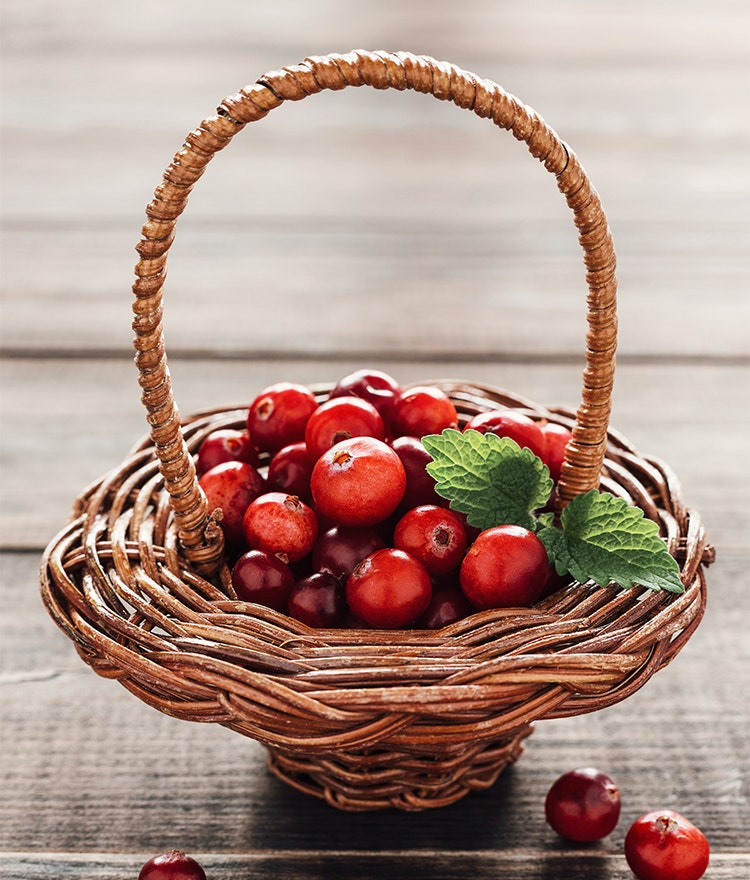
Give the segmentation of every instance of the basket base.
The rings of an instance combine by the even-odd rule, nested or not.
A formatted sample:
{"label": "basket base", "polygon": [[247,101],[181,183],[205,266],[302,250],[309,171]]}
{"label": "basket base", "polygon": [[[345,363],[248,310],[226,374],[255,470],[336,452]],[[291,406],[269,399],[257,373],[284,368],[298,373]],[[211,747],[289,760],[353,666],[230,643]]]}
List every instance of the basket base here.
{"label": "basket base", "polygon": [[347,811],[372,811],[392,808],[413,812],[450,805],[471,792],[485,789],[494,784],[504,768],[517,760],[523,750],[523,740],[532,733],[533,725],[528,724],[517,730],[511,738],[462,748],[443,755],[423,755],[392,751],[348,752],[310,756],[269,748],[269,767],[274,774],[296,789],[324,800],[336,808]]}

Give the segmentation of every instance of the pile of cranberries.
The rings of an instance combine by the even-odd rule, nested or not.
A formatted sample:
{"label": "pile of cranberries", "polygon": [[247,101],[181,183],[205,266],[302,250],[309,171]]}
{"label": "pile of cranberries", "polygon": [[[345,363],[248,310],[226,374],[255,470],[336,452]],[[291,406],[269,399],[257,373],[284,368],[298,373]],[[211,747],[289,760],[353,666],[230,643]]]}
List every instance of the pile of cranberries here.
{"label": "pile of cranberries", "polygon": [[[341,379],[322,402],[306,386],[285,382],[268,386],[250,404],[245,428],[218,429],[204,438],[197,452],[196,469],[210,508],[220,508],[235,592],[240,600],[266,605],[314,627],[439,628],[479,609],[532,605],[557,583],[542,543],[532,531],[509,524],[477,532],[435,492],[435,482],[425,470],[431,459],[422,442],[424,436],[460,426],[453,401],[438,387],[426,385],[403,388],[391,376],[376,370],[360,370]],[[462,428],[505,435],[537,454],[557,480],[570,432],[558,424],[536,421],[509,408],[474,415]]]}

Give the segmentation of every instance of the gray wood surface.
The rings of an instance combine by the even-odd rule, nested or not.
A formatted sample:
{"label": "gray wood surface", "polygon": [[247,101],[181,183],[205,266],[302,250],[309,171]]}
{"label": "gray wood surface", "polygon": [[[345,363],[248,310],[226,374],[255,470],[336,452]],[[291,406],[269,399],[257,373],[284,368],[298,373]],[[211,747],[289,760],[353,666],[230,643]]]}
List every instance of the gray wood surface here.
{"label": "gray wood surface", "polygon": [[[135,877],[147,857],[177,845],[199,857],[211,880],[238,878],[388,877],[625,880],[622,840],[633,818],[663,805],[682,811],[705,831],[712,845],[711,879],[738,880],[749,875],[750,657],[747,636],[750,541],[748,457],[750,432],[749,83],[750,12],[744,0],[635,1],[618,7],[591,1],[364,3],[184,3],[5,0],[2,11],[0,466],[0,876],[20,880]],[[670,462],[717,550],[705,620],[680,655],[631,699],[590,716],[539,723],[521,759],[493,788],[446,809],[419,814],[344,815],[285,787],[266,771],[264,749],[226,729],[168,719],[85,667],[39,602],[37,570],[42,548],[63,525],[76,495],[124,457],[146,430],[130,348],[130,284],[144,206],[183,137],[225,97],[266,71],[317,54],[358,47],[426,52],[493,79],[534,107],[574,147],[601,194],[617,244],[620,285],[620,348],[612,424],[638,447]],[[485,121],[421,96],[350,89],[282,108],[246,130],[211,166],[195,189],[171,254],[166,310],[168,351],[180,411],[245,403],[270,381],[329,382],[364,364],[388,370],[404,382],[448,376],[491,382],[546,404],[576,405],[582,364],[585,285],[574,230],[553,182],[514,140]],[[543,796],[558,774],[586,763],[610,772],[623,791],[623,816],[613,835],[595,846],[564,845],[543,822]]]}

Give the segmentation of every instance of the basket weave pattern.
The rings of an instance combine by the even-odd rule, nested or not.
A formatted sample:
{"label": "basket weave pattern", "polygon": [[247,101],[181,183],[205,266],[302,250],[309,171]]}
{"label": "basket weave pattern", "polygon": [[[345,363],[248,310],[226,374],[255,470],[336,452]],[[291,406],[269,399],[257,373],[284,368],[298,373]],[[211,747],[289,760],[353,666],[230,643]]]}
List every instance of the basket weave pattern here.
{"label": "basket weave pattern", "polygon": [[[70,523],[49,544],[41,566],[42,597],[50,614],[96,673],[116,680],[150,706],[177,718],[222,724],[267,746],[273,771],[296,787],[351,811],[391,807],[414,810],[450,804],[470,791],[491,785],[505,766],[516,759],[535,720],[587,713],[627,698],[677,654],[700,621],[705,604],[704,566],[712,557],[698,516],[683,505],[675,477],[664,463],[641,455],[609,428],[616,336],[614,250],[600,202],[574,154],[535,113],[495,85],[442,62],[404,54],[358,52],[318,58],[269,74],[231,98],[185,140],[148,207],[134,289],[136,366],[151,432],[117,468],[80,494]],[[193,459],[204,436],[219,427],[245,426],[246,408],[218,410],[181,420],[173,398],[162,331],[162,293],[175,225],[208,161],[241,129],[283,103],[321,91],[365,84],[376,88],[413,89],[451,101],[511,131],[552,174],[572,210],[586,265],[588,330],[581,402],[577,410],[547,409],[503,390],[456,381],[435,381],[454,401],[463,422],[483,410],[505,406],[573,429],[559,488],[560,504],[597,485],[634,503],[656,522],[680,566],[685,592],[679,595],[571,584],[533,607],[480,612],[439,631],[314,630],[276,611],[236,601],[224,556],[221,529],[198,484]],[[314,389],[322,401],[330,389]]]}

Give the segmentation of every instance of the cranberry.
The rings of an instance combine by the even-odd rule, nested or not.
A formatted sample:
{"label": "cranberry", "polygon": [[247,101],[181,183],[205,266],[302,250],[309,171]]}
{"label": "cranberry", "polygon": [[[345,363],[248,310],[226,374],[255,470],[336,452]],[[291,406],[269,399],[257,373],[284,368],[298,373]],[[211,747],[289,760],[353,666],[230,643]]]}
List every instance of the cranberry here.
{"label": "cranberry", "polygon": [[437,434],[448,428],[457,428],[458,422],[457,412],[454,405],[446,393],[436,386],[415,386],[402,392],[395,400],[392,419],[392,428],[394,436],[406,435],[420,437],[429,434]]}
{"label": "cranberry", "polygon": [[337,525],[320,535],[313,549],[312,562],[314,570],[321,572],[328,572],[338,579],[344,579],[348,577],[361,560],[371,553],[386,546],[385,542],[378,531],[373,527],[350,527]]}
{"label": "cranberry", "polygon": [[292,590],[288,604],[288,613],[296,619],[310,626],[319,628],[334,627],[341,625],[345,618],[346,606],[343,587],[338,579],[328,572],[315,572],[297,581]]}
{"label": "cranberry", "polygon": [[247,543],[253,549],[260,549],[284,556],[291,562],[297,562],[311,552],[318,533],[318,523],[314,511],[296,496],[278,492],[270,492],[259,496],[250,503],[243,518],[243,529]]}
{"label": "cranberry", "polygon": [[196,471],[201,475],[215,466],[228,461],[237,461],[244,462],[254,467],[258,465],[258,455],[251,441],[248,430],[226,428],[216,430],[207,435],[201,443],[196,460]]}
{"label": "cranberry", "polygon": [[290,594],[295,582],[295,578],[289,566],[275,555],[267,551],[253,549],[239,557],[232,569],[232,584],[240,600],[265,605],[278,611],[286,611]]}
{"label": "cranberry", "polygon": [[500,525],[481,532],[465,556],[460,569],[460,584],[469,601],[478,609],[532,605],[540,596],[546,583],[549,563],[545,547],[537,536],[524,528],[513,525]]}
{"label": "cranberry", "polygon": [[343,441],[330,448],[319,458],[314,467],[311,479],[311,490],[316,507],[322,514],[339,524],[357,526],[369,526],[383,521],[394,511],[401,501],[406,487],[406,475],[398,455],[382,441],[369,437],[358,437]]}
{"label": "cranberry", "polygon": [[386,373],[376,370],[358,370],[340,379],[330,393],[330,398],[345,396],[352,396],[359,397],[367,401],[377,409],[386,425],[389,425],[395,399],[401,392],[401,387],[395,379]]}
{"label": "cranberry", "polygon": [[431,630],[436,630],[469,616],[474,610],[457,583],[442,583],[433,581],[432,597],[426,610],[416,623],[418,627]]}
{"label": "cranberry", "polygon": [[656,810],[643,815],[632,824],[625,837],[624,850],[628,865],[639,880],[664,880],[668,878],[675,880],[697,880],[704,875],[709,863],[710,849],[708,840],[700,830],[682,815],[671,810]]}
{"label": "cranberry", "polygon": [[270,385],[254,399],[249,408],[247,420],[247,426],[252,441],[258,449],[273,453],[286,446],[304,439],[305,426],[312,413],[317,409],[318,404],[312,392],[304,386],[286,382]]}
{"label": "cranberry", "polygon": [[266,481],[269,488],[296,495],[306,502],[311,499],[309,483],[314,461],[310,455],[303,440],[286,446],[277,452],[271,459],[268,466]]}
{"label": "cranberry", "polygon": [[546,453],[546,444],[544,435],[539,425],[528,416],[511,410],[491,410],[475,415],[467,424],[465,430],[471,429],[476,430],[483,434],[488,433],[493,433],[501,437],[508,437],[512,439],[522,448],[528,448],[543,461]]}
{"label": "cranberry", "polygon": [[264,491],[265,485],[263,479],[258,471],[246,462],[230,461],[217,465],[206,472],[199,478],[199,483],[206,497],[210,511],[220,507],[222,512],[221,524],[224,531],[227,543],[231,547],[237,547],[242,545],[244,538],[242,522],[245,511],[250,503]]}
{"label": "cranberry", "polygon": [[552,478],[556,483],[560,478],[561,470],[568,444],[572,438],[572,432],[563,426],[552,422],[548,422],[540,426],[545,439],[545,454],[542,459],[549,469]]}
{"label": "cranberry", "polygon": [[149,859],[143,866],[139,874],[138,880],[206,880],[206,875],[200,864],[182,851],[172,850]]}
{"label": "cranberry", "polygon": [[346,600],[352,613],[369,626],[382,629],[401,628],[415,621],[426,609],[431,598],[432,588],[430,577],[424,566],[408,553],[392,548],[386,548],[374,552],[359,563],[346,581]]}
{"label": "cranberry", "polygon": [[401,504],[406,510],[424,504],[444,505],[445,501],[435,491],[436,480],[426,472],[426,466],[434,460],[427,451],[419,438],[405,435],[393,439],[390,447],[397,453],[404,466],[406,477],[406,490]]}
{"label": "cranberry", "polygon": [[393,542],[395,547],[410,553],[423,564],[430,574],[435,575],[445,574],[457,568],[461,562],[466,551],[467,539],[463,524],[457,515],[450,510],[432,505],[422,505],[408,511],[399,521],[395,528]]}
{"label": "cranberry", "polygon": [[589,842],[599,840],[610,834],[618,822],[621,805],[620,792],[609,776],[593,768],[582,768],[565,773],[557,779],[548,791],[545,802],[545,812],[548,823],[561,837],[578,842]]}
{"label": "cranberry", "polygon": [[365,400],[355,397],[337,397],[324,402],[309,419],[305,431],[305,440],[309,453],[313,459],[317,459],[325,451],[340,441],[354,437],[368,436],[383,440],[385,435],[383,420],[376,408]]}

